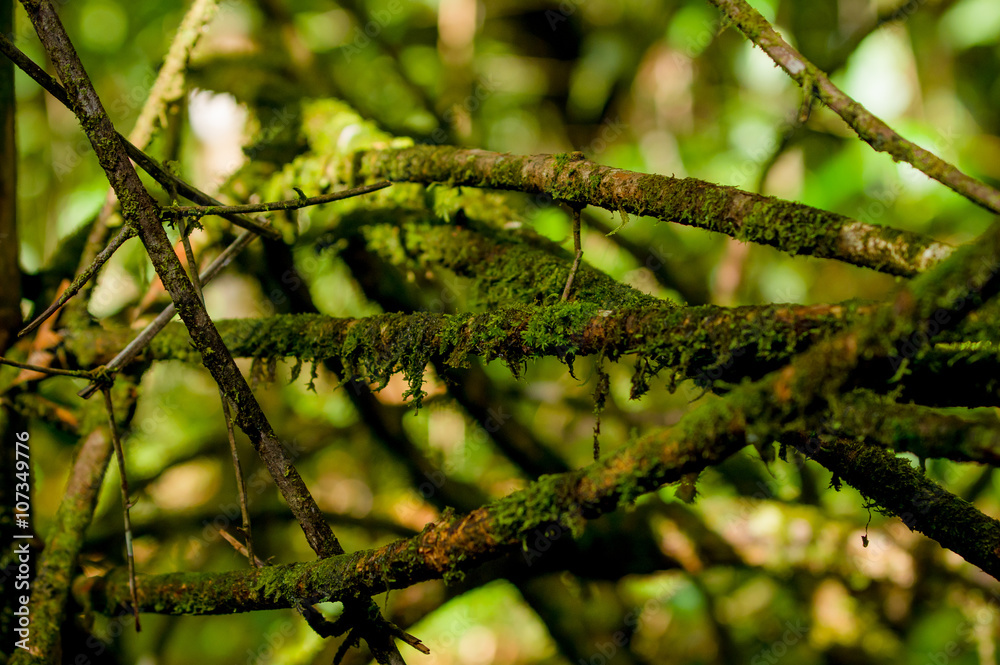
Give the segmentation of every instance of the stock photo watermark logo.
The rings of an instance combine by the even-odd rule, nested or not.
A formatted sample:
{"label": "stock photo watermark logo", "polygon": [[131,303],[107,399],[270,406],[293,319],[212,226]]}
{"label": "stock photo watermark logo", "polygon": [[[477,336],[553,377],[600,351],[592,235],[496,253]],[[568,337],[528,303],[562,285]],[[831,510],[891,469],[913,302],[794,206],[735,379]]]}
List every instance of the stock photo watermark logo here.
{"label": "stock photo watermark logo", "polygon": [[362,26],[355,26],[349,36],[350,43],[340,48],[346,60],[348,64],[365,49],[369,47],[392,21],[394,17],[399,15],[403,10],[402,0],[391,0],[385,8],[372,11],[369,20]]}
{"label": "stock photo watermark logo", "polygon": [[[483,103],[497,91],[498,84],[491,73],[477,80],[471,93],[464,98],[462,102],[453,104],[440,115],[445,127],[454,127],[457,119],[462,115],[469,116],[480,108]],[[450,138],[448,131],[443,127],[438,127],[430,134],[430,142],[434,144],[442,144],[448,142]]]}
{"label": "stock photo watermark logo", "polygon": [[792,647],[799,643],[807,635],[807,626],[799,619],[794,622],[788,621],[784,624],[785,629],[781,636],[762,649],[749,661],[751,665],[773,665],[786,656]]}
{"label": "stock photo watermark logo", "polygon": [[971,308],[977,307],[980,303],[979,293],[1000,269],[1000,264],[985,257],[980,257],[976,272],[967,285],[969,293],[965,296],[956,296],[948,307],[940,307],[915,331],[899,340],[895,345],[894,353],[888,359],[894,372],[898,372],[904,368],[903,364],[932,346],[934,337],[952,323],[956,317],[963,318]]}
{"label": "stock photo watermark logo", "polygon": [[[477,420],[474,425],[472,433],[466,435],[461,457],[450,457],[440,469],[433,469],[422,474],[424,479],[416,487],[417,496],[410,496],[402,500],[397,510],[400,516],[406,519],[423,509],[423,504],[437,494],[444,486],[449,476],[454,473],[465,459],[475,454],[489,439],[491,435],[497,432],[513,417],[501,407],[487,409],[487,417],[481,421]],[[353,382],[368,387],[365,382]]]}
{"label": "stock photo watermark logo", "polygon": [[[902,168],[899,172],[899,178],[891,181],[880,189],[866,192],[867,196],[872,200],[858,207],[854,218],[860,221],[873,224],[885,216],[906,190],[906,184],[921,184],[929,180],[928,176],[914,168]],[[930,142],[927,149],[935,154],[939,154],[952,148],[961,136],[950,126],[948,127],[935,127],[936,138]]]}
{"label": "stock photo watermark logo", "polygon": [[623,616],[622,623],[623,627],[612,634],[608,641],[594,643],[595,650],[587,657],[578,659],[577,665],[606,665],[613,660],[621,649],[627,648],[636,632],[655,615],[664,611],[664,606],[674,596],[681,586],[673,577],[658,583],[654,596],[641,605],[634,606]]}

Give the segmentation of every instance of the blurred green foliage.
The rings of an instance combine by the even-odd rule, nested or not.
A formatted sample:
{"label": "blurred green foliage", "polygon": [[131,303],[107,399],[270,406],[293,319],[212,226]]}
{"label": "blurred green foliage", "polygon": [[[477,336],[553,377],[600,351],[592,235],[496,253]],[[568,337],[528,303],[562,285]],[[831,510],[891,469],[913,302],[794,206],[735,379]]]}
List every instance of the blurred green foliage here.
{"label": "blurred green foliage", "polygon": [[[390,135],[517,153],[581,151],[597,162],[636,171],[689,176],[781,196],[873,223],[925,233],[955,245],[975,237],[992,219],[985,211],[857,140],[838,117],[819,107],[799,126],[800,90],[701,0],[425,1],[226,0],[195,52],[189,72],[190,103],[173,115],[149,150],[203,189],[216,192],[237,168],[251,162],[263,181],[303,149],[298,126],[304,99],[340,98]],[[563,642],[575,640],[587,662],[723,662],[732,655],[749,663],[930,662],[956,645],[948,663],[995,662],[999,621],[994,584],[891,519],[868,513],[855,490],[828,490],[829,474],[819,467],[775,461],[769,468],[746,453],[701,475],[698,501],[683,508],[738,551],[747,565],[701,567],[677,516],[663,518],[653,530],[663,551],[693,564],[685,570],[592,581],[557,573],[547,580],[555,617],[534,612],[511,582],[430,583],[378,599],[432,649],[432,656],[404,655],[418,663],[573,663]],[[1000,180],[1000,10],[995,0],[915,0],[898,20],[870,29],[892,3],[861,0],[774,0],[753,3],[838,84],[906,136],[995,186]],[[212,530],[238,514],[216,389],[202,368],[166,362],[145,374],[127,451],[140,501],[133,511],[140,572],[225,571],[245,564]],[[830,261],[791,257],[700,231],[634,218],[618,235],[649,254],[636,253],[596,229],[622,221],[598,209],[584,229],[585,259],[614,277],[660,297],[695,304],[819,303],[884,297],[895,286],[893,278]],[[265,410],[295,451],[300,469],[348,551],[372,547],[433,520],[437,510],[420,495],[398,458],[380,446],[332,375],[321,368],[311,391],[308,367],[295,382],[281,364],[276,377],[256,389]],[[21,256],[25,272],[68,277],[77,266],[52,261],[61,242],[96,216],[108,185],[74,118],[20,73],[17,79]],[[224,617],[144,618],[145,631],[135,635],[123,620],[97,617],[94,629],[121,662],[329,662],[335,647],[317,640],[289,610]],[[126,134],[137,116],[187,6],[179,0],[135,4],[116,0],[73,0],[59,11],[116,126]],[[497,364],[484,368],[496,392],[536,437],[576,468],[590,461],[595,363],[577,359],[574,377],[555,359],[533,363],[519,382]],[[424,409],[401,416],[403,430],[435,466],[497,498],[528,482],[443,391],[438,378]],[[292,254],[318,310],[340,317],[377,313],[335,251],[318,252],[312,243],[335,217],[325,211],[305,211],[284,221],[302,235]],[[629,400],[631,366],[612,366],[609,404],[602,418],[602,452],[619,450],[640,430],[674,423],[705,395],[688,383],[671,395],[661,381],[638,404]],[[155,275],[134,239],[105,269],[90,310],[108,326],[146,321],[164,297],[143,299]],[[243,459],[252,493],[258,551],[278,562],[309,560],[313,555],[247,446]],[[291,308],[261,277],[269,258],[256,246],[206,293],[213,317],[260,316]],[[75,437],[40,423],[32,437],[37,465],[36,513],[55,514]],[[110,470],[84,562],[95,568],[121,562],[117,474]],[[988,515],[1000,512],[996,484],[969,465],[933,462],[927,472],[958,494],[976,487],[975,502]],[[570,248],[570,217],[557,206],[532,207],[511,196],[529,228]],[[461,279],[408,273],[403,281],[453,298],[445,307],[464,308],[470,297]],[[45,57],[23,13],[17,14],[16,43],[37,62]],[[42,396],[73,406],[79,380],[44,382]],[[200,248],[229,237],[221,222],[206,219]],[[241,191],[236,180],[225,191],[237,198],[283,198],[290,193]],[[624,627],[629,629],[628,647],[610,656],[601,648]],[[640,508],[675,502],[673,487],[640,500]],[[395,410],[402,386],[391,383],[380,398]],[[650,256],[680,278],[661,283]],[[24,302],[37,310],[52,294],[39,290]],[[845,53],[861,30],[871,32]],[[395,533],[373,519],[394,521]]]}

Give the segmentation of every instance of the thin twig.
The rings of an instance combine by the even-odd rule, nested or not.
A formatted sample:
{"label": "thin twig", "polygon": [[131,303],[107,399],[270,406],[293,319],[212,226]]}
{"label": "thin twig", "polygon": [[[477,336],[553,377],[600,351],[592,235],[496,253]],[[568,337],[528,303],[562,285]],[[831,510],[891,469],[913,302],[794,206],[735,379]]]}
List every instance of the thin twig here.
{"label": "thin twig", "polygon": [[164,217],[191,217],[198,218],[208,215],[243,214],[293,210],[311,206],[323,204],[373,192],[391,186],[389,181],[378,182],[328,194],[305,198],[255,204],[199,206],[176,206],[166,207],[162,209]]}
{"label": "thin twig", "polygon": [[708,0],[717,7],[753,42],[757,45],[809,94],[815,93],[821,101],[842,118],[860,137],[877,151],[889,153],[894,160],[906,162],[929,177],[938,181],[980,206],[995,213],[1000,213],[1000,191],[965,174],[956,167],[906,139],[834,85],[827,75],[786,42],[762,15],[744,0]]}
{"label": "thin twig", "polygon": [[141,631],[137,593],[130,513],[130,503],[124,456],[113,409],[113,405],[109,387],[105,384],[102,388],[109,421],[111,436],[120,476],[120,485],[123,509],[127,561],[129,580],[129,587],[136,632]]}
{"label": "thin twig", "polygon": [[[176,314],[176,306],[172,302],[112,359],[104,366],[109,373],[115,373],[134,359],[157,334],[165,327]],[[228,247],[199,275],[199,279],[202,284],[207,284],[241,251],[258,236],[250,231],[245,231]],[[92,396],[98,387],[95,382],[80,391],[78,395],[86,399]]]}
{"label": "thin twig", "polygon": [[[256,566],[257,559],[254,554],[248,503],[245,481],[239,458],[228,400],[221,387],[218,388],[233,465],[242,517],[242,527],[246,540],[247,555],[251,566]],[[188,273],[194,287],[203,305],[205,301],[202,282],[199,275],[197,264],[187,231],[185,218],[181,217],[178,222],[179,229],[188,267]]]}
{"label": "thin twig", "polygon": [[8,359],[4,357],[0,357],[0,365],[5,365],[37,372],[59,376],[67,376],[95,380],[95,373],[85,370],[67,370],[41,366],[32,364],[24,363]]}
{"label": "thin twig", "polygon": [[583,253],[581,243],[581,213],[583,206],[571,204],[573,220],[574,259],[569,272],[568,277],[561,298],[562,301],[566,301],[571,291],[574,280],[578,271]]}
{"label": "thin twig", "polygon": [[[129,157],[156,181],[168,191],[175,190],[180,195],[200,205],[219,206],[224,205],[217,200],[169,172],[154,159],[130,142],[126,137],[115,131]],[[52,77],[20,51],[5,35],[0,34],[0,51],[14,62],[17,66],[70,110],[74,109],[65,89]],[[274,240],[281,240],[281,234],[276,230],[262,225],[248,218],[237,215],[225,214],[226,219],[236,225]]]}
{"label": "thin twig", "polygon": [[18,333],[18,337],[22,337],[34,331],[70,299],[80,291],[83,287],[103,266],[112,255],[128,240],[135,236],[134,228],[125,225],[106,247],[98,254],[87,268],[76,276],[70,286],[64,290],[56,300]]}

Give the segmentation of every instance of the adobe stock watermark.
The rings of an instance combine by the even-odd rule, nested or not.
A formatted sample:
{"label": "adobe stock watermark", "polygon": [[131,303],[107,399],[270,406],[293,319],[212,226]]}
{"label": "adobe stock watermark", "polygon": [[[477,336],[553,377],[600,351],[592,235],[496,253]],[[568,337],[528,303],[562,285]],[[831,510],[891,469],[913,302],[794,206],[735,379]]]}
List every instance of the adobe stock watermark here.
{"label": "adobe stock watermark", "polygon": [[786,621],[785,629],[781,636],[759,651],[750,661],[750,665],[774,665],[786,656],[792,647],[799,643],[807,633],[807,627],[800,619],[795,621]]}
{"label": "adobe stock watermark", "polygon": [[361,26],[355,26],[349,36],[351,42],[340,48],[346,62],[350,64],[351,60],[361,54],[364,49],[368,48],[387,26],[392,22],[394,17],[400,14],[403,10],[402,0],[391,0],[384,9],[377,9],[372,12],[369,19]]}
{"label": "adobe stock watermark", "polygon": [[663,607],[677,591],[680,585],[673,577],[660,583],[655,591],[656,595],[648,600],[644,604],[635,606],[626,613],[623,618],[623,627],[612,634],[609,641],[595,643],[595,650],[588,658],[579,658],[576,665],[606,665],[613,660],[620,650],[627,647],[640,627],[657,613],[663,611]]}
{"label": "adobe stock watermark", "polygon": [[401,502],[398,512],[405,518],[420,510],[423,502],[427,501],[441,490],[450,474],[452,474],[465,458],[472,455],[489,440],[490,436],[500,430],[514,415],[505,412],[502,407],[487,409],[487,417],[481,421],[476,421],[473,432],[465,436],[465,443],[460,457],[450,457],[440,469],[433,469],[422,474],[424,479],[417,485],[416,490],[419,498],[411,496]]}
{"label": "adobe stock watermark", "polygon": [[[462,114],[468,116],[479,109],[483,103],[497,91],[498,84],[491,73],[480,79],[473,86],[472,92],[459,103],[453,104],[441,114],[441,119],[446,127],[454,127],[456,120]],[[434,144],[443,144],[451,140],[447,131],[442,127],[438,127],[430,134],[430,142]]]}

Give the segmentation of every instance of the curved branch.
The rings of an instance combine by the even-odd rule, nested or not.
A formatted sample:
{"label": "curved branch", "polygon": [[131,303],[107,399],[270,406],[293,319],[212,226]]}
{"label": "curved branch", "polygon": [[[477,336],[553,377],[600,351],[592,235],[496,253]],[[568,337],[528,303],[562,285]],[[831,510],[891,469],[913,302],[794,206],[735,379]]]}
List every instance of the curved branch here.
{"label": "curved branch", "polygon": [[522,191],[572,203],[594,205],[613,211],[623,211],[719,232],[743,241],[772,246],[791,254],[830,258],[892,274],[911,277],[931,267],[950,254],[953,248],[915,233],[873,225],[819,209],[700,180],[639,173],[595,164],[578,154],[521,156],[449,147],[416,146],[411,148],[364,151],[355,155],[356,174],[408,182],[433,183]]}

